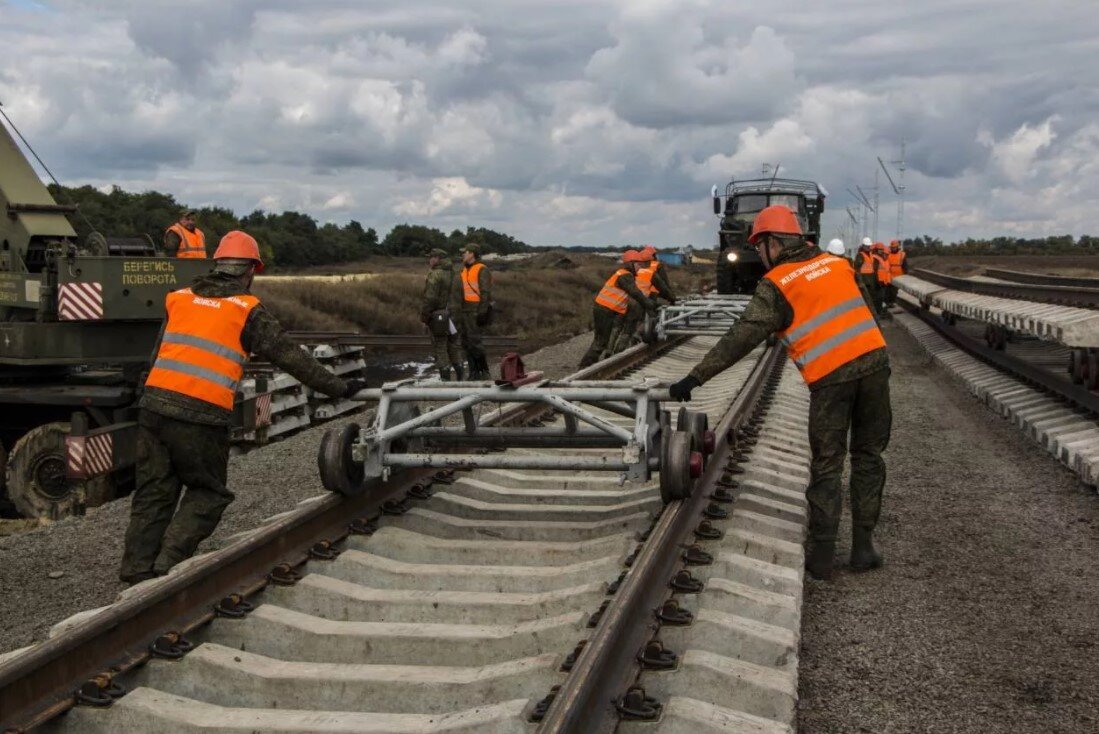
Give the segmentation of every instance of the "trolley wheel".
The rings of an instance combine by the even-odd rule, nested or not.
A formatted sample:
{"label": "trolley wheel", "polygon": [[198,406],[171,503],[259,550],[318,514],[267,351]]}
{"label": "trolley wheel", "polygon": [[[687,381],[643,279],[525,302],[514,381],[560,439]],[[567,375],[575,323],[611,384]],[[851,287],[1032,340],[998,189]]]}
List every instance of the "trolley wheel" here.
{"label": "trolley wheel", "polygon": [[[416,404],[409,402],[392,402],[389,407],[386,425],[388,427],[409,421],[419,416],[421,412]],[[420,438],[402,438],[390,442],[390,453],[420,453],[424,448],[424,440]]]}
{"label": "trolley wheel", "polygon": [[318,456],[318,466],[322,484],[327,490],[349,496],[361,494],[364,488],[364,466],[354,461],[352,454],[352,448],[359,435],[360,426],[354,422],[340,428],[326,430],[321,441]]}
{"label": "trolley wheel", "polygon": [[110,474],[104,474],[85,481],[67,480],[67,453],[65,442],[71,426],[66,422],[53,422],[36,427],[22,436],[11,449],[7,462],[5,487],[8,498],[19,514],[29,518],[43,517],[57,519],[81,512],[86,504],[100,504],[112,497],[112,486]]}
{"label": "trolley wheel", "polygon": [[678,431],[670,431],[665,434],[661,442],[660,491],[662,499],[665,503],[688,498],[693,490],[692,470],[691,466],[692,458],[691,438],[688,434]]}
{"label": "trolley wheel", "polygon": [[654,344],[657,340],[657,322],[655,317],[651,314],[646,313],[641,326],[640,333],[642,342],[648,344]]}
{"label": "trolley wheel", "polygon": [[[708,427],[708,417],[705,413],[698,411],[682,411],[679,416],[678,429],[687,433],[691,437],[692,450],[702,453],[704,457],[713,452],[713,439]],[[708,442],[707,433],[711,436]]]}

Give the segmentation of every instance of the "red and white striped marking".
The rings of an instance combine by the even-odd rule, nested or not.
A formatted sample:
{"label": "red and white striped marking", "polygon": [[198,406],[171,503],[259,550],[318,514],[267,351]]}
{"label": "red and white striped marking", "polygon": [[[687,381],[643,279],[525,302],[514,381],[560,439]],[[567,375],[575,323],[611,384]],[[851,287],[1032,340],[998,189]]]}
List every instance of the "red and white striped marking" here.
{"label": "red and white striped marking", "polygon": [[102,284],[98,282],[80,283],[61,283],[58,300],[58,315],[61,320],[99,320],[103,318],[104,314],[103,293]]}
{"label": "red and white striped marking", "polygon": [[269,426],[272,421],[272,408],[271,393],[264,393],[256,397],[255,406],[255,427]]}
{"label": "red and white striped marking", "polygon": [[66,437],[68,472],[69,477],[84,479],[110,472],[113,468],[113,435],[108,433],[91,436]]}

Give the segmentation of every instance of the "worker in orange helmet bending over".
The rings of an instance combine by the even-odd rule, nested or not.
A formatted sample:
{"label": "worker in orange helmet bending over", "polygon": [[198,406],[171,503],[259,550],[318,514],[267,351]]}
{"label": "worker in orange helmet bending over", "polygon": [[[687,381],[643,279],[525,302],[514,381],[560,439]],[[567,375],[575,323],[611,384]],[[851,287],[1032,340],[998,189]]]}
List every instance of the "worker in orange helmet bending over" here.
{"label": "worker in orange helmet bending over", "polygon": [[199,543],[212,533],[234,496],[226,485],[229,453],[229,427],[235,396],[248,356],[254,353],[275,364],[310,387],[331,396],[351,396],[366,386],[362,379],[343,380],[332,373],[288,337],[250,289],[255,273],[263,271],[263,264],[256,239],[241,231],[231,231],[222,238],[214,255],[214,271],[195,279],[190,287],[166,295],[166,319],[153,354],[153,360],[139,404],[136,482],[120,571],[120,579],[133,584],[162,574],[193,554]]}
{"label": "worker in orange helmet bending over", "polygon": [[836,539],[842,508],[841,479],[848,450],[851,457],[850,493],[853,531],[850,566],[856,572],[881,566],[882,558],[873,545],[872,534],[879,517],[886,471],[881,454],[888,444],[891,424],[889,389],[890,366],[884,339],[876,321],[868,295],[857,281],[852,266],[845,260],[806,244],[796,215],[787,207],[776,205],[765,208],[756,218],[748,242],[755,245],[767,270],[741,317],[688,375],[669,387],[673,399],[690,400],[692,391],[745,356],[770,335],[776,333],[808,385],[811,394],[808,436],[812,459],[807,497],[810,511],[809,536],[805,565],[810,575],[818,579],[832,578]]}
{"label": "worker in orange helmet bending over", "polygon": [[618,322],[625,317],[631,300],[645,312],[655,311],[656,307],[649,298],[638,289],[634,276],[640,268],[648,262],[641,253],[635,250],[628,250],[623,254],[621,266],[609,277],[596,296],[593,308],[593,342],[581,360],[580,367],[586,367],[609,355],[613,346],[610,341]]}

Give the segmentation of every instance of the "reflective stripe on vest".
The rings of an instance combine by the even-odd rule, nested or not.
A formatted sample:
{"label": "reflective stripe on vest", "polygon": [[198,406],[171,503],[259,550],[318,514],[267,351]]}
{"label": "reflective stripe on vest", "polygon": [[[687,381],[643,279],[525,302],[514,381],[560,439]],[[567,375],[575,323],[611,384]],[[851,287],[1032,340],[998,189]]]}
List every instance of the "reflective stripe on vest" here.
{"label": "reflective stripe on vest", "polygon": [[651,295],[654,290],[653,279],[656,270],[650,266],[639,270],[638,271],[635,278],[636,284],[641,293],[647,296]]}
{"label": "reflective stripe on vest", "polygon": [[877,278],[880,285],[890,285],[892,279],[889,262],[886,256],[876,252],[873,256],[878,262]]}
{"label": "reflective stripe on vest", "polygon": [[169,293],[166,299],[167,323],[154,363],[145,385],[172,391],[214,404],[227,410],[232,410],[234,397],[247,356],[241,343],[241,334],[251,312],[259,303],[259,299],[249,294],[219,298],[198,296],[189,289]]}
{"label": "reflective stripe on vest", "polygon": [[866,353],[885,346],[885,341],[855,282],[853,267],[844,259],[826,253],[809,260],[779,265],[765,275],[787,300],[794,312],[790,326],[779,335],[806,382],[811,385],[845,364]]}
{"label": "reflective stripe on vest", "polygon": [[859,274],[864,275],[870,275],[874,274],[873,262],[874,264],[873,256],[869,253],[860,251],[859,256],[861,257],[859,270]]}
{"label": "reflective stripe on vest", "polygon": [[896,252],[890,252],[888,258],[891,276],[895,277],[903,275],[903,265],[906,255],[905,251],[899,250]]}
{"label": "reflective stripe on vest", "polygon": [[463,285],[463,297],[465,302],[480,302],[481,299],[478,280],[481,270],[485,267],[483,263],[477,262],[472,265],[464,268],[461,272],[461,278]]}
{"label": "reflective stripe on vest", "polygon": [[630,271],[626,269],[618,269],[606,282],[595,298],[596,303],[620,314],[625,314],[627,311],[628,296],[626,291],[617,286],[616,282],[621,275],[629,275]]}
{"label": "reflective stripe on vest", "polygon": [[197,228],[192,232],[188,230],[177,222],[167,229],[180,237],[180,244],[176,256],[180,258],[198,258],[205,259],[207,255],[205,247],[205,241],[203,232]]}

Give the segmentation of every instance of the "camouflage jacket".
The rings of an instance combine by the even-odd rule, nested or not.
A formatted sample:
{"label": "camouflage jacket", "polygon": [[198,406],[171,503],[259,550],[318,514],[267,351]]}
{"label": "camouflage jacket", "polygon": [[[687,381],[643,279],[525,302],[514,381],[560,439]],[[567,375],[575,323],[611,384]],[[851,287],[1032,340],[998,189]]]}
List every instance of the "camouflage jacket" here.
{"label": "camouflage jacket", "polygon": [[[341,396],[346,390],[346,382],[329,371],[296,343],[289,339],[276,319],[260,304],[252,310],[241,333],[241,343],[246,352],[258,355],[278,366],[308,386],[331,396]],[[231,419],[231,412],[208,402],[172,391],[152,387],[145,389],[139,403],[141,408],[175,419],[203,424],[228,425]],[[198,295],[210,297],[226,297],[248,293],[239,278],[219,273],[212,273],[195,279],[190,288]],[[154,360],[160,344],[159,336],[153,355]]]}
{"label": "camouflage jacket", "polygon": [[[477,280],[477,289],[480,295],[480,302],[465,302],[463,297],[459,294],[459,299],[462,305],[462,309],[468,311],[476,311],[479,315],[488,312],[492,303],[492,276],[487,266],[480,269]],[[459,277],[457,286],[460,294],[462,293],[462,283]],[[467,269],[463,266],[462,271]]]}
{"label": "camouflage jacket", "polygon": [[[769,280],[761,279],[752,297],[740,318],[699,363],[689,373],[703,383],[743,358],[771,334],[785,330],[793,321],[793,309],[778,289]],[[863,355],[841,366],[812,385],[812,390],[831,385],[858,379],[890,365],[886,348],[880,348]],[[777,263],[805,261],[821,255],[821,251],[814,246],[804,246],[783,253]],[[855,279],[861,294],[873,313],[872,301],[857,277]]]}
{"label": "camouflage jacket", "polygon": [[428,273],[425,282],[420,315],[421,321],[427,322],[432,312],[446,308],[450,309],[453,314],[460,308],[462,287],[460,280],[454,273],[452,265],[449,261],[440,261]]}
{"label": "camouflage jacket", "polygon": [[674,302],[676,298],[671,286],[666,270],[667,266],[662,264],[655,272],[653,279],[653,284],[656,290],[662,297],[670,302]]}

